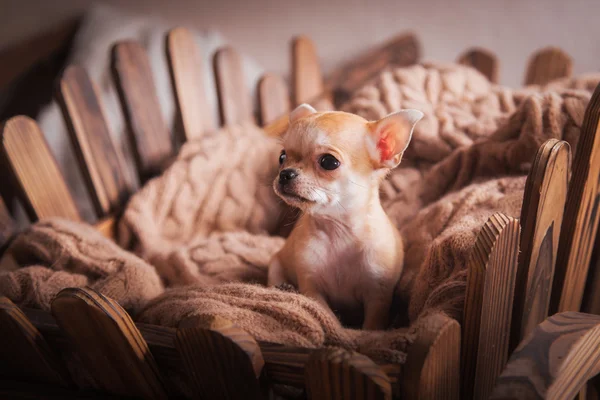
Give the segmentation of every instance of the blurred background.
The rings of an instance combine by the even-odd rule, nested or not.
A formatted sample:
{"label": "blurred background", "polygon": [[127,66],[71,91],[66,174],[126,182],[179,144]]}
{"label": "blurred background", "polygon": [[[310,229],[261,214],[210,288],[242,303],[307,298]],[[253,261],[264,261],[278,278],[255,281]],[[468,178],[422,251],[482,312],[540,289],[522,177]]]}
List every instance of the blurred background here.
{"label": "blurred background", "polygon": [[20,40],[30,37],[72,17],[79,15],[95,4],[108,4],[133,15],[157,16],[174,25],[185,24],[199,29],[216,31],[260,65],[276,73],[288,74],[288,42],[291,36],[301,33],[309,35],[317,44],[325,73],[338,63],[406,29],[415,32],[421,40],[424,59],[453,60],[468,46],[483,46],[495,52],[501,60],[500,83],[512,86],[521,85],[528,55],[537,48],[551,44],[561,47],[574,58],[574,74],[600,69],[600,26],[596,18],[600,13],[600,0],[504,0],[492,1],[460,0],[453,1],[437,0],[404,1],[390,0],[314,0],[292,1],[258,0],[220,0],[216,1],[198,0],[109,0],[102,1],[80,0],[27,0],[21,1],[3,0],[0,15],[0,50]]}

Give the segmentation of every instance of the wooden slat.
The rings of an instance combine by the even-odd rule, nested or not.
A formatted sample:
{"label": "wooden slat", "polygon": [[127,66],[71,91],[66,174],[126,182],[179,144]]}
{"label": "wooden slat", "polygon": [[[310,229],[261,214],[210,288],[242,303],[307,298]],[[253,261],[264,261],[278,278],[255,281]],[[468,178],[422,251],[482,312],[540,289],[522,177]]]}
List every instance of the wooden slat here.
{"label": "wooden slat", "polygon": [[[308,361],[310,349],[262,342],[258,342],[265,364],[264,369],[271,382],[298,387],[303,387],[305,378],[305,367]],[[172,328],[141,323],[134,324],[148,345],[158,364],[163,368],[167,367],[172,370],[184,371],[183,362],[179,353],[175,347],[176,330]],[[51,314],[40,310],[25,308],[24,312],[33,325],[44,335],[53,348],[63,348],[65,343],[69,340],[64,331],[59,328]],[[400,365],[395,364],[381,364],[381,369],[385,371],[393,385],[400,379],[401,373]]]}
{"label": "wooden slat", "polygon": [[62,386],[68,386],[70,381],[67,372],[60,362],[57,356],[53,353],[45,340],[38,330],[34,327],[21,310],[6,297],[0,297],[0,361],[0,375],[5,378],[9,377],[14,379],[23,380],[31,379],[43,383]]}
{"label": "wooden slat", "polygon": [[20,194],[30,219],[34,221],[49,217],[60,217],[77,221],[82,219],[56,162],[40,129],[32,119],[24,116],[16,116],[7,121],[2,128],[2,152],[14,180],[18,185]]}
{"label": "wooden slat", "polygon": [[[58,325],[55,318],[50,313],[36,309],[23,308],[23,311],[31,322],[43,335],[52,349],[57,354],[62,354],[62,358],[67,361],[71,376],[79,388],[90,390],[101,386],[95,383],[94,370],[88,370],[84,364],[69,336]],[[174,341],[176,330],[172,328],[167,327],[136,323],[136,327],[147,344],[161,371],[168,371],[169,375],[184,376],[181,360],[175,348]]]}
{"label": "wooden slat", "polygon": [[496,213],[491,216],[479,232],[468,266],[467,292],[465,302],[462,357],[463,367],[462,388],[464,398],[486,399],[492,388],[495,379],[500,373],[508,358],[509,334],[518,261],[520,228],[518,220]]}
{"label": "wooden slat", "polygon": [[529,334],[512,355],[505,369],[496,383],[491,399],[515,400],[570,399],[574,398],[584,386],[586,382],[600,372],[600,316],[573,312],[564,312],[550,317]]}
{"label": "wooden slat", "polygon": [[524,337],[547,317],[561,229],[570,175],[571,152],[568,142],[551,139],[543,144],[538,151],[527,180],[520,220],[522,228],[519,262],[513,308],[510,351],[514,350]]}
{"label": "wooden slat", "polygon": [[370,359],[364,355],[338,348],[328,348],[312,351],[306,367],[306,388],[309,399],[332,399],[339,400],[352,398],[357,400],[364,399],[392,399],[392,393],[391,384],[385,372]]}
{"label": "wooden slat", "polygon": [[261,122],[262,125],[268,125],[278,118],[290,112],[290,101],[288,89],[286,84],[282,77],[272,74],[265,74],[261,79],[258,86],[258,92],[260,108]]}
{"label": "wooden slat", "polygon": [[598,226],[600,198],[600,188],[598,178],[600,171],[600,85],[598,85],[587,107],[576,152],[573,158],[572,176],[570,181],[560,238],[551,298],[550,315],[564,311],[580,311],[582,298]]}
{"label": "wooden slat", "polygon": [[316,49],[312,40],[305,36],[297,36],[292,41],[292,93],[294,107],[304,103],[309,103],[324,91],[323,75],[321,69]]}
{"label": "wooden slat", "polygon": [[457,60],[459,64],[466,65],[474,68],[487,77],[490,82],[494,83],[498,83],[499,64],[497,56],[490,50],[483,48],[473,48],[467,50],[459,56]]}
{"label": "wooden slat", "polygon": [[297,387],[303,387],[305,383],[305,367],[308,361],[310,355],[311,349],[306,348],[292,347],[285,346],[278,344],[259,342],[262,354],[265,361],[264,374],[268,377],[270,382],[286,382],[286,385]]}
{"label": "wooden slat", "polygon": [[180,27],[169,31],[167,38],[167,53],[169,60],[170,73],[174,90],[176,103],[178,108],[178,116],[185,136],[184,141],[191,140],[201,137],[204,132],[216,129],[216,123],[207,102],[203,76],[203,65],[199,50],[193,35],[188,29]]}
{"label": "wooden slat", "polygon": [[[584,295],[582,301],[581,311],[587,313],[598,315],[600,315],[600,235],[597,231],[591,259],[590,265],[584,291]],[[600,392],[600,378],[596,378],[596,391]],[[600,232],[600,224],[598,229]]]}
{"label": "wooden slat", "polygon": [[260,399],[264,397],[261,391],[258,378],[261,374],[264,362],[259,346],[253,338],[244,331],[229,321],[221,318],[216,318],[205,327],[200,326],[180,328],[177,332],[175,343],[177,349],[186,366],[186,372],[199,398]]}
{"label": "wooden slat", "polygon": [[15,222],[12,218],[1,196],[0,198],[0,258],[2,255],[5,247],[15,232],[16,227]]}
{"label": "wooden slat", "polygon": [[241,61],[239,53],[230,47],[225,47],[217,51],[214,58],[214,64],[221,116],[221,121],[223,126],[248,122],[254,122],[252,106],[252,100],[248,89],[245,83]]}
{"label": "wooden slat", "polygon": [[425,400],[459,400],[460,396],[460,326],[457,321],[443,314],[434,314],[427,317],[427,320],[422,323],[418,336],[413,344],[409,348],[401,379],[402,398]]}
{"label": "wooden slat", "polygon": [[124,41],[117,44],[113,49],[113,57],[112,68],[128,129],[129,137],[132,143],[133,152],[135,157],[141,182],[145,182],[149,178],[160,173],[173,155],[173,146],[169,130],[163,118],[154,83],[151,67],[146,52],[139,43],[132,41]]}
{"label": "wooden slat", "polygon": [[64,72],[60,80],[57,92],[57,98],[67,125],[73,147],[78,158],[96,211],[97,217],[101,218],[123,206],[130,192],[129,186],[124,173],[123,159],[119,149],[114,143],[104,115],[102,100],[98,96],[97,89],[84,69],[78,66],[71,65]]}
{"label": "wooden slat", "polygon": [[71,288],[62,290],[51,303],[52,312],[58,324],[73,344],[86,368],[93,374],[96,389],[125,396],[138,396],[150,399],[163,399],[167,398],[156,363],[144,339],[127,313],[114,301],[88,288],[84,289]]}
{"label": "wooden slat", "polygon": [[[597,232],[591,260],[591,261],[583,297],[581,310],[582,312],[600,315],[600,236]],[[597,386],[600,390],[600,385]],[[599,382],[600,384],[600,377]]]}
{"label": "wooden slat", "polygon": [[335,106],[338,107],[348,100],[353,93],[371,79],[377,76],[380,72],[386,68],[396,66],[405,66],[412,65],[418,62],[420,57],[420,44],[416,36],[411,33],[395,36],[383,45],[370,50],[335,69],[326,79],[326,89],[331,90],[333,94]]}
{"label": "wooden slat", "polygon": [[572,72],[572,59],[566,52],[559,48],[555,47],[546,47],[535,52],[530,57],[526,71],[525,81],[525,85],[544,85],[554,80],[571,76]]}

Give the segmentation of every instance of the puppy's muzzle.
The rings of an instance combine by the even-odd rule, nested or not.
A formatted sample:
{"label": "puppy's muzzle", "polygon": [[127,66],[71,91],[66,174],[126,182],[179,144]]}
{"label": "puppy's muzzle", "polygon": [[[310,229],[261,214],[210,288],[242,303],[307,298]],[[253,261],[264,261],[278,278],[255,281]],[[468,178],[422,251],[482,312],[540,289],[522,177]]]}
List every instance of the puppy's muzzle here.
{"label": "puppy's muzzle", "polygon": [[284,186],[290,183],[298,176],[298,172],[296,170],[292,169],[285,169],[280,172],[279,177],[279,185]]}

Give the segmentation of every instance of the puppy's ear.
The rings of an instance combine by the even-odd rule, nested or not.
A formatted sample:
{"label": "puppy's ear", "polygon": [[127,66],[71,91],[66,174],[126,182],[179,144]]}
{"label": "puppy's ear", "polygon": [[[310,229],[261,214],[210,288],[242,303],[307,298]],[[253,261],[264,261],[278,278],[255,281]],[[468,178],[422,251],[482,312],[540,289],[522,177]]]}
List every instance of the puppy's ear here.
{"label": "puppy's ear", "polygon": [[292,123],[298,119],[309,115],[317,112],[313,107],[308,104],[304,103],[295,108],[290,114],[289,117],[289,122]]}
{"label": "puppy's ear", "polygon": [[408,145],[411,139],[413,130],[417,122],[423,118],[424,114],[420,111],[413,109],[406,109],[391,114],[377,121],[373,121],[369,123],[369,134],[367,138],[367,145],[371,156],[376,165],[380,168],[394,168],[400,163],[402,156]]}

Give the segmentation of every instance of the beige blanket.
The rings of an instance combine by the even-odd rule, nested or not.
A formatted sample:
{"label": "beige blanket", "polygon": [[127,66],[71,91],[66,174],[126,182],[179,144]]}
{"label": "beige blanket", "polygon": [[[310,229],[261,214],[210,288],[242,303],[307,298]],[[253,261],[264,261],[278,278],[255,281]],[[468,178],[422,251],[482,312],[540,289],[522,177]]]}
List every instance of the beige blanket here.
{"label": "beige blanket", "polygon": [[460,321],[466,276],[465,265],[476,234],[491,214],[498,211],[518,218],[527,170],[541,142],[551,137],[568,140],[575,149],[585,107],[599,77],[585,77],[553,84],[552,88],[531,88],[515,91],[491,85],[473,69],[454,65],[420,65],[387,71],[375,83],[359,91],[343,109],[374,119],[407,106],[420,109],[427,115],[416,127],[414,138],[401,167],[393,172],[382,188],[384,207],[401,229],[406,243],[405,271],[398,285],[398,300],[409,308],[397,307],[393,329],[383,332],[363,332],[346,328],[325,313],[316,302],[292,291],[264,287],[269,257],[285,242],[279,234],[295,211],[284,207],[272,193],[271,182],[277,170],[278,144],[254,126],[238,126],[221,130],[184,146],[174,164],[163,175],[150,181],[129,203],[119,225],[118,246],[82,224],[55,219],[39,222],[20,235],[8,250],[22,268],[0,275],[0,293],[21,305],[48,309],[53,296],[63,287],[87,285],[105,293],[123,305],[139,321],[176,327],[181,323],[201,323],[217,316],[228,318],[259,340],[309,347],[333,345],[359,350],[379,361],[403,362],[408,347],[432,313],[445,313]]}
{"label": "beige blanket", "polygon": [[386,210],[401,229],[406,243],[405,270],[396,291],[410,303],[409,312],[410,320],[414,321],[426,308],[440,309],[460,321],[466,277],[466,262],[478,231],[492,213],[500,212],[519,218],[526,175],[537,150],[549,138],[568,140],[574,155],[587,104],[600,79],[600,74],[592,74],[553,82],[545,87],[532,86],[518,90],[493,85],[475,70],[453,64],[423,64],[384,72],[376,82],[359,90],[342,109],[374,120],[400,108],[416,108],[424,111],[426,117],[416,125],[412,140],[402,163],[382,186],[382,198]]}

